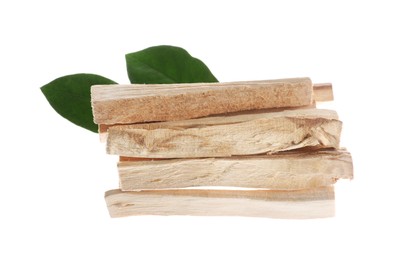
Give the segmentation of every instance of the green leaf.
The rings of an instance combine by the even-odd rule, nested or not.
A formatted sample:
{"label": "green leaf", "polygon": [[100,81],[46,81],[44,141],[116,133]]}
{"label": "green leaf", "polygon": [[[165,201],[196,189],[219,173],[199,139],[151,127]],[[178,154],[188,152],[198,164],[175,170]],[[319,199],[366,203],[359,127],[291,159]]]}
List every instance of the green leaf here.
{"label": "green leaf", "polygon": [[188,83],[207,82],[216,82],[218,81],[204,63],[200,60],[191,56],[186,50],[178,47],[162,45],[148,48],[134,53],[126,54],[126,62],[128,75],[131,83],[150,84]]}
{"label": "green leaf", "polygon": [[75,124],[94,132],[98,132],[98,126],[93,121],[93,117],[91,105],[90,89],[92,85],[101,84],[116,84],[114,81],[98,75],[92,74],[75,74],[58,78],[42,87],[41,90],[50,104],[54,109],[58,113],[65,118]]}

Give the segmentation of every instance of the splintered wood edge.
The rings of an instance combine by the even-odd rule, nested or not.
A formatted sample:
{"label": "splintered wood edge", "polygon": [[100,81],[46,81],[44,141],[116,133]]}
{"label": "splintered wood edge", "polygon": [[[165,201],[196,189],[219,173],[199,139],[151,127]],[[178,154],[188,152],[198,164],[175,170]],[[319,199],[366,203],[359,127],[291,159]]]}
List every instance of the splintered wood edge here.
{"label": "splintered wood edge", "polygon": [[338,119],[338,115],[335,110],[320,109],[316,109],[316,103],[314,102],[307,106],[287,108],[268,109],[258,110],[245,111],[230,113],[211,115],[207,117],[197,118],[190,119],[184,120],[161,122],[136,123],[134,124],[118,124],[108,125],[102,124],[98,125],[98,132],[99,132],[101,141],[107,141],[107,133],[108,129],[112,127],[124,126],[138,126],[150,124],[154,124],[166,126],[171,125],[180,125],[180,126],[192,124],[211,124],[211,122],[223,122],[231,119],[235,119],[225,123],[236,123],[244,121],[248,121],[256,119],[264,116],[271,117],[275,116],[280,117],[280,116],[317,117],[321,117],[329,119]]}
{"label": "splintered wood edge", "polygon": [[111,217],[120,217],[140,215],[182,215],[205,216],[238,216],[295,219],[321,218],[334,216],[335,209],[334,200],[335,196],[333,186],[327,186],[314,189],[304,190],[277,191],[275,190],[227,190],[193,189],[155,190],[149,190],[130,192],[124,192],[120,190],[110,190],[105,193],[105,198],[109,211]]}
{"label": "splintered wood edge", "polygon": [[270,153],[300,148],[306,146],[315,146],[319,145],[326,148],[333,147],[338,148],[341,130],[341,123],[336,112],[332,110],[311,109],[292,110],[274,113],[253,114],[230,116],[201,118],[197,119],[146,124],[122,125],[113,127],[108,130],[107,153],[117,155],[136,157],[159,158],[215,157],[225,157],[235,155],[240,155]]}
{"label": "splintered wood edge", "polygon": [[[214,117],[233,116],[240,115],[253,114],[272,113],[281,112],[289,110],[295,110],[312,109],[316,108],[316,102],[312,102],[310,105],[304,106],[295,107],[275,108],[255,110],[254,110],[235,112],[221,114],[211,115],[207,117]],[[107,139],[107,130],[111,127],[120,125],[118,124],[107,125],[105,124],[101,124],[99,125],[98,126],[98,134],[99,132],[101,142],[105,142]],[[146,122],[144,123],[136,123],[139,124],[146,124]],[[129,124],[123,124],[126,125],[131,125]],[[193,119],[188,119],[191,120],[195,120]],[[151,123],[153,122],[149,122],[147,123]],[[157,122],[155,123],[159,123],[161,122]]]}
{"label": "splintered wood edge", "polygon": [[208,186],[255,188],[281,190],[307,189],[331,185],[339,179],[353,179],[353,168],[351,155],[345,150],[319,150],[321,151],[297,152],[291,151],[268,155],[254,155],[211,158],[149,160],[121,158],[118,167],[120,182],[120,189],[124,191],[131,191],[149,189],[169,189]]}
{"label": "splintered wood edge", "polygon": [[[262,157],[269,158],[277,158],[284,157],[297,156],[301,157],[308,156],[329,154],[338,155],[342,154],[345,155],[349,155],[352,165],[352,158],[350,153],[347,149],[343,147],[338,149],[332,148],[322,148],[318,146],[316,147],[305,147],[293,150],[283,151],[272,154],[262,154],[250,155],[234,156],[228,157],[232,159],[241,158],[245,159]],[[151,161],[174,160],[176,160],[207,159],[205,158],[153,158],[135,157],[119,156],[119,162],[128,162]],[[227,159],[227,157],[219,157],[219,159]],[[353,174],[351,171],[350,179],[352,179]]]}

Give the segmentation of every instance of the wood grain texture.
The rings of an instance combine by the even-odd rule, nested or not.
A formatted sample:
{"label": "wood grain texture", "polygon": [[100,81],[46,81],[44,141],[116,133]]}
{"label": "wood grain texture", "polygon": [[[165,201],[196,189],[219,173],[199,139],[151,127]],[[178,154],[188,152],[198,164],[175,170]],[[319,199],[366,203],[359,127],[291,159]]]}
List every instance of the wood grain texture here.
{"label": "wood grain texture", "polygon": [[[311,104],[305,106],[291,107],[276,108],[262,109],[256,110],[242,111],[236,112],[226,113],[215,115],[212,117],[230,116],[248,114],[257,114],[266,113],[279,112],[289,110],[299,110],[316,108],[316,102],[312,102]],[[111,125],[99,124],[98,127],[99,138],[101,142],[106,142],[107,138],[107,132],[110,127],[116,126],[119,124],[115,125]],[[130,124],[125,124],[128,125]]]}
{"label": "wood grain texture", "polygon": [[111,217],[121,217],[141,215],[182,215],[205,216],[232,216],[263,217],[293,219],[324,218],[334,216],[334,192],[333,187],[322,187],[320,188],[307,190],[285,191],[259,190],[198,190],[185,189],[177,190],[153,190],[133,192],[125,192],[118,190],[113,190],[106,192],[105,197],[109,212]]}
{"label": "wood grain texture", "polygon": [[226,157],[236,155],[245,155],[271,153],[313,146],[318,146],[322,148],[338,148],[339,144],[342,125],[335,111],[328,110],[309,109],[305,110],[295,110],[273,113],[251,114],[221,117],[211,117],[188,120],[157,123],[114,126],[108,129],[107,148],[108,153],[128,157],[169,158]]}
{"label": "wood grain texture", "polygon": [[313,86],[310,78],[295,78],[293,79],[283,79],[266,81],[217,83],[166,84],[150,85],[141,84],[129,85],[96,85],[91,87],[91,98],[94,121],[98,124],[125,124],[143,122],[178,120],[196,118],[216,114],[248,110],[281,107],[291,107],[308,105],[312,103]]}
{"label": "wood grain texture", "polygon": [[277,190],[288,189],[305,189],[331,185],[339,179],[353,179],[353,168],[351,155],[345,150],[331,150],[329,151],[299,152],[289,152],[280,154],[259,156],[245,156],[225,158],[183,159],[176,159],[149,161],[119,161],[118,166],[120,181],[120,190],[127,191],[146,189],[166,189],[205,186],[220,186],[273,189]]}

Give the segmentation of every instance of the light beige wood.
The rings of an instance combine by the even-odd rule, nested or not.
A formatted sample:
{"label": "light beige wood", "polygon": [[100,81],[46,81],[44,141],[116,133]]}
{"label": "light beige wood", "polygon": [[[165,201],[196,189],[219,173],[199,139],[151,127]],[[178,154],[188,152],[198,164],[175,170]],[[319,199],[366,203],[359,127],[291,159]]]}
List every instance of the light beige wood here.
{"label": "light beige wood", "polygon": [[316,189],[306,190],[284,191],[262,190],[198,190],[185,189],[177,190],[153,190],[133,192],[125,192],[118,190],[113,190],[106,192],[105,197],[109,212],[111,217],[121,217],[141,215],[182,215],[205,216],[231,216],[264,217],[290,219],[324,218],[334,216],[334,192],[333,187],[322,187]]}
{"label": "light beige wood", "polygon": [[252,156],[244,156],[225,158],[183,159],[176,159],[148,161],[119,161],[118,166],[120,181],[120,190],[127,191],[146,189],[165,189],[204,186],[220,186],[273,189],[304,189],[332,185],[339,179],[353,179],[353,168],[351,155],[346,150],[331,150],[329,151],[297,152],[288,152],[274,155]]}
{"label": "light beige wood", "polygon": [[[213,115],[216,116],[231,116],[245,114],[257,114],[266,113],[279,112],[289,110],[294,110],[309,109],[316,108],[316,102],[312,102],[310,105],[295,107],[275,108],[263,109],[257,110],[241,111],[237,112],[225,113],[217,115]],[[100,141],[102,142],[106,142],[107,138],[107,130],[111,127],[117,125],[110,125],[100,124],[98,127],[98,132],[100,137]]]}
{"label": "light beige wood", "polygon": [[94,121],[98,124],[125,124],[143,122],[179,120],[202,117],[215,114],[248,110],[282,107],[292,107],[308,105],[312,103],[313,86],[310,78],[294,78],[264,81],[217,83],[166,84],[150,85],[141,84],[131,85],[96,85],[91,87],[91,96]]}
{"label": "light beige wood", "polygon": [[313,87],[313,99],[318,102],[329,101],[335,100],[334,99],[334,97],[332,89],[332,84],[330,83],[318,83],[320,84],[315,84]]}
{"label": "light beige wood", "polygon": [[316,146],[323,148],[338,148],[341,134],[341,124],[335,111],[329,110],[307,109],[309,110],[295,110],[273,113],[251,114],[222,117],[212,117],[188,120],[146,124],[126,125],[110,127],[108,131],[107,150],[109,154],[131,157],[158,158],[223,157],[238,155],[244,155],[270,153],[307,147]]}
{"label": "light beige wood", "polygon": [[[333,92],[331,83],[319,83],[313,85],[313,90],[314,90],[313,94],[314,100],[311,104],[303,106],[292,107],[288,107],[272,108],[255,110],[243,111],[227,113],[220,114],[220,116],[223,115],[227,116],[239,114],[252,113],[261,113],[278,112],[287,110],[304,109],[316,108],[316,101],[322,102],[325,101],[330,101],[334,100]],[[99,138],[101,142],[106,142],[107,138],[107,131],[109,127],[116,126],[114,125],[100,124],[98,130],[99,134]]]}

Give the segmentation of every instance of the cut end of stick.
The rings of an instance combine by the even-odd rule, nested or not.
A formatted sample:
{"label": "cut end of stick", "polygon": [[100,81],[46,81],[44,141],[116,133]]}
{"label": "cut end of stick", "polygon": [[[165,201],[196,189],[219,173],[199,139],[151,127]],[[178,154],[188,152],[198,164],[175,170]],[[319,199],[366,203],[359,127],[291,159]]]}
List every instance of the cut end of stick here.
{"label": "cut end of stick", "polygon": [[331,83],[318,83],[313,85],[313,97],[314,101],[318,102],[333,101],[334,99],[333,91]]}

